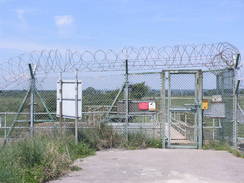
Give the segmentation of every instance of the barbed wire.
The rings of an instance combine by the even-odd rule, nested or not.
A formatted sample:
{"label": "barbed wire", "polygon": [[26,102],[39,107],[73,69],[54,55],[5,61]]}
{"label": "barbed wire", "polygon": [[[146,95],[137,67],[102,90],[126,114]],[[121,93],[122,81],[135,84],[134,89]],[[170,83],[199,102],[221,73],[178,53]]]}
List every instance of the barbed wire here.
{"label": "barbed wire", "polygon": [[188,68],[186,69],[198,68],[206,70],[229,68],[234,67],[236,55],[240,53],[237,48],[229,43],[225,42],[221,42],[219,43],[192,45],[185,45],[167,46],[159,48],[153,47],[143,47],[139,48],[129,47],[118,50],[99,50],[91,51],[87,50],[83,51],[63,50],[48,50],[34,51],[30,53],[20,55],[1,62],[0,67],[1,68],[0,79],[1,88],[5,88],[13,83],[23,80],[29,77],[29,73],[27,65],[30,63],[35,65],[37,69],[35,73],[42,74],[68,72],[73,72],[76,68],[81,72],[94,72],[117,71],[125,71],[125,60],[128,60],[128,65],[131,72],[140,70],[155,71],[165,69],[181,69]]}

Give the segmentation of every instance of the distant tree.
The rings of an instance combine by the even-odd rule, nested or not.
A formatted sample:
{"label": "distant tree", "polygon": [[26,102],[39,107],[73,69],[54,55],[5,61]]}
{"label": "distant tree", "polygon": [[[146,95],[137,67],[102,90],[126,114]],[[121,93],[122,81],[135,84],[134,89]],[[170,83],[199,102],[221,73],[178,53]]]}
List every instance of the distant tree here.
{"label": "distant tree", "polygon": [[145,86],[145,82],[140,82],[142,83],[138,83],[131,85],[130,84],[131,96],[132,98],[139,99],[143,98],[149,91],[149,88],[146,84]]}
{"label": "distant tree", "polygon": [[83,92],[84,94],[85,95],[94,95],[98,93],[98,92],[95,88],[91,87],[86,88]]}

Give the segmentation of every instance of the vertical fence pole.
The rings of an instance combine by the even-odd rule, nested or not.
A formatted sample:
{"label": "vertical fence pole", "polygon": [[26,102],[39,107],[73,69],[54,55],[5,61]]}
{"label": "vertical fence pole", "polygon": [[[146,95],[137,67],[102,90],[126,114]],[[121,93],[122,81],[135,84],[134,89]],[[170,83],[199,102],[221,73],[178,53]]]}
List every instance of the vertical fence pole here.
{"label": "vertical fence pole", "polygon": [[168,147],[172,146],[171,145],[171,110],[170,112],[171,104],[171,74],[172,73],[168,72],[168,94],[167,99],[168,97],[167,103],[168,101],[167,106],[167,122],[168,124],[167,123],[168,130],[167,128],[168,132]]}
{"label": "vertical fence pole", "polygon": [[[236,81],[235,76],[234,76],[233,77],[233,83],[234,87],[233,92],[234,97],[233,98],[233,144],[234,148],[238,149],[237,148],[237,135],[238,137],[237,133],[238,129],[237,131],[237,108],[238,92],[238,88],[236,87],[240,87],[235,84],[237,84]],[[234,73],[233,71],[233,76],[234,74]]]}
{"label": "vertical fence pole", "polygon": [[201,149],[203,145],[203,112],[202,107],[203,91],[203,75],[201,70],[200,69],[197,73],[196,79],[197,81],[197,87],[196,85],[197,89],[197,120],[198,132],[197,136],[198,134],[198,148]]}
{"label": "vertical fence pole", "polygon": [[5,130],[4,131],[4,138],[6,142],[7,138],[6,140],[7,136],[7,113],[5,112],[4,126]]}
{"label": "vertical fence pole", "polygon": [[128,71],[128,60],[125,60],[125,129],[126,141],[128,141],[128,132],[129,116],[129,86]]}
{"label": "vertical fence pole", "polygon": [[32,138],[34,134],[34,112],[35,94],[34,95],[35,89],[35,79],[33,69],[31,65],[32,64],[29,64],[29,68],[31,77],[30,89],[31,93],[30,100],[30,134]]}
{"label": "vertical fence pole", "polygon": [[32,138],[33,136],[34,131],[33,133],[34,122],[34,114],[33,116],[34,110],[34,94],[32,90],[31,94],[30,103],[30,134]]}
{"label": "vertical fence pole", "polygon": [[59,87],[59,97],[60,95],[59,104],[59,115],[60,115],[59,119],[61,132],[62,134],[62,125],[63,111],[63,100],[62,102],[63,96],[62,97],[63,93],[63,87],[62,76],[62,72],[60,72],[59,85],[60,89]]}
{"label": "vertical fence pole", "polygon": [[75,79],[76,77],[75,88],[75,117],[76,115],[75,120],[75,143],[78,144],[78,121],[79,117],[78,106],[78,91],[79,93],[78,88],[79,83],[78,78],[78,71],[76,68]]}
{"label": "vertical fence pole", "polygon": [[166,115],[165,100],[166,96],[165,85],[165,73],[164,70],[161,74],[161,101],[160,99],[161,103],[161,107],[160,105],[161,111],[161,121],[160,125],[161,137],[162,148],[165,148],[165,129]]}
{"label": "vertical fence pole", "polygon": [[212,140],[215,141],[215,125],[216,127],[215,123],[215,119],[214,117],[212,123],[213,129],[212,133],[213,131],[212,136]]}
{"label": "vertical fence pole", "polygon": [[[236,75],[234,71],[233,73],[233,77],[234,83],[233,81],[234,87],[234,114],[233,118],[234,122],[233,127],[233,140],[234,148],[238,149],[237,148],[238,144],[238,130],[237,113],[238,97],[239,99],[238,94],[238,93],[240,82],[241,81],[236,79]],[[237,69],[239,65],[240,58],[240,54],[237,54],[236,56],[235,69]]]}

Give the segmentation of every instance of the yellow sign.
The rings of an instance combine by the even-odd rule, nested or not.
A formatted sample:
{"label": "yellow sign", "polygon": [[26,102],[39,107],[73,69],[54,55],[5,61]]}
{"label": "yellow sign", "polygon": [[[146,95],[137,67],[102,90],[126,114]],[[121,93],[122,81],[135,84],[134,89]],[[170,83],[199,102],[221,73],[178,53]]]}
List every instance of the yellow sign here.
{"label": "yellow sign", "polygon": [[208,100],[204,99],[202,102],[202,108],[203,110],[207,110],[209,106],[209,104]]}

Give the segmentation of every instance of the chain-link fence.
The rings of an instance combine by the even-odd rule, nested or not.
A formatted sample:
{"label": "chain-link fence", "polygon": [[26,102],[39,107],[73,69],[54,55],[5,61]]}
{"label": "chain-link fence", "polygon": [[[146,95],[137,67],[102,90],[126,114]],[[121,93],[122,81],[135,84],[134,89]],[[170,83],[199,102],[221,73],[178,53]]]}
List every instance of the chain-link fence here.
{"label": "chain-link fence", "polygon": [[234,107],[235,101],[235,81],[234,70],[219,70],[221,71],[208,72],[204,73],[203,78],[204,78],[203,83],[204,89],[203,91],[204,95],[203,99],[210,100],[210,111],[205,113],[203,122],[204,126],[204,141],[215,141],[227,143],[231,145],[235,144],[234,139],[234,125],[235,115],[234,117],[235,109],[235,105]]}
{"label": "chain-link fence", "polygon": [[[169,80],[169,74],[166,78],[166,80],[163,84],[162,77],[162,72],[146,73],[129,73],[127,79],[124,73],[113,72],[108,73],[79,73],[79,77],[82,81],[82,117],[79,121],[78,128],[92,128],[100,123],[104,122],[110,125],[120,133],[142,133],[153,138],[162,139],[162,135],[164,135],[166,145],[169,143],[178,145],[183,144],[192,145],[197,143],[198,135],[196,111],[184,111],[183,109],[196,105],[197,79],[193,74],[182,74],[172,75]],[[203,112],[203,142],[208,143],[213,141],[224,142],[234,146],[236,132],[239,141],[243,140],[244,134],[242,102],[242,96],[240,93],[237,105],[237,124],[235,132],[235,89],[234,70],[218,70],[220,71],[203,72],[203,83],[202,90],[203,100],[207,100],[210,109]],[[1,129],[0,133],[2,138],[14,139],[27,136],[30,132],[30,124],[31,116],[30,111],[31,95],[28,93],[30,88],[30,81],[26,80],[21,86],[13,86],[13,89],[1,91],[1,111],[0,115]],[[57,81],[60,80],[60,74],[52,74],[43,76],[37,76],[36,87],[37,90],[34,97],[34,127],[35,133],[46,131],[54,131],[60,129],[69,129],[71,133],[74,129],[74,119],[69,119],[56,117],[57,110],[57,90],[56,92]],[[69,80],[74,78],[74,73],[62,73],[62,79]],[[163,101],[162,90],[165,87],[165,101]],[[219,101],[213,101],[215,97],[220,97]],[[161,105],[165,105],[165,111],[164,112]],[[166,123],[168,118],[170,118],[170,124]],[[170,81],[170,93],[169,90],[169,83]],[[128,111],[125,109],[128,105]]]}
{"label": "chain-link fence", "polygon": [[244,90],[243,85],[244,87],[244,81],[242,80],[240,80],[238,85],[239,85],[238,95],[237,102],[237,132],[236,130],[237,136],[237,143],[239,147],[239,148],[243,150],[244,148],[243,143],[244,145]]}
{"label": "chain-link fence", "polygon": [[[119,57],[116,57],[116,70],[108,64],[96,63],[97,68],[102,67],[103,69],[96,72],[88,68],[92,68],[92,63],[84,63],[80,66],[78,61],[59,65],[59,63],[47,59],[46,66],[50,68],[44,73],[38,71],[35,75],[35,82],[25,73],[20,81],[16,78],[18,82],[7,83],[5,88],[0,92],[0,133],[1,141],[13,140],[38,133],[54,133],[61,130],[73,134],[75,130],[75,119],[58,117],[57,112],[60,112],[57,103],[57,82],[61,80],[75,80],[75,73],[70,71],[74,68],[79,68],[78,79],[82,81],[82,105],[81,109],[82,117],[78,119],[78,129],[94,128],[102,123],[112,126],[117,132],[127,138],[129,133],[141,133],[151,138],[160,139],[163,147],[201,147],[201,143],[206,144],[212,142],[228,143],[231,147],[242,143],[244,138],[244,113],[242,109],[244,105],[242,98],[243,90],[237,90],[237,82],[235,74],[235,69],[229,55],[222,55],[226,50],[208,55],[204,46],[198,51],[193,48],[194,55],[187,54],[187,50],[175,49],[177,54],[164,52],[162,60],[159,50],[155,58],[150,54],[143,55],[141,50],[137,51],[136,59],[120,62]],[[45,70],[44,65],[38,62],[40,69]],[[205,57],[209,63],[201,62]],[[219,46],[211,50],[219,51]],[[205,56],[199,53],[204,50]],[[191,58],[197,60],[196,65]],[[223,60],[219,66],[217,61]],[[56,72],[59,68],[64,71]],[[24,65],[20,66],[24,72]],[[89,72],[85,69],[86,65]]]}
{"label": "chain-link fence", "polygon": [[[125,120],[125,110],[119,110],[118,108],[120,103],[124,102],[124,75],[119,73],[111,73],[109,75],[106,73],[86,73],[84,74],[80,73],[79,78],[83,80],[82,87],[83,88],[82,95],[82,119],[79,120],[79,128],[88,128],[93,127],[102,122],[107,122],[113,125],[115,121],[123,123]],[[0,134],[2,141],[5,139],[12,140],[29,136],[30,132],[30,126],[31,116],[30,111],[31,105],[30,80],[28,79],[19,85],[10,87],[5,90],[2,90],[0,94],[1,101],[0,126]],[[63,118],[60,124],[60,119],[56,117],[57,107],[57,103],[56,88],[57,82],[60,78],[60,74],[51,74],[43,76],[41,75],[37,76],[36,85],[36,90],[34,98],[34,119],[35,123],[34,128],[35,133],[42,131],[54,131],[60,129],[69,129],[74,132],[74,119]],[[74,79],[74,73],[62,73],[63,80]]]}

